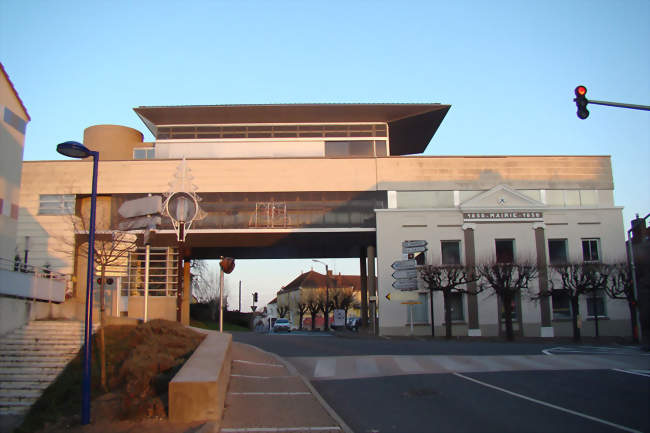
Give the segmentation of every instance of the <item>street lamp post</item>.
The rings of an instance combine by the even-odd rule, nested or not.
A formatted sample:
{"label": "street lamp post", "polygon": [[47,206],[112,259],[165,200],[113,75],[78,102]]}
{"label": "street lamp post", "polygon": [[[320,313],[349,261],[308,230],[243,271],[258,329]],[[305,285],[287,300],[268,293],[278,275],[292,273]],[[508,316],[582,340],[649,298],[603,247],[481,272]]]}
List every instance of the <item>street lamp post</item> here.
{"label": "street lamp post", "polygon": [[97,187],[97,176],[98,170],[99,152],[89,150],[85,146],[80,143],[72,141],[68,141],[57,145],[57,152],[65,156],[76,158],[84,158],[93,156],[92,188],[89,227],[88,249],[87,272],[86,305],[84,343],[84,358],[82,384],[82,409],[81,424],[86,426],[90,421],[90,396],[91,374],[91,353],[92,317],[93,286],[95,227]]}
{"label": "street lamp post", "polygon": [[324,310],[325,322],[325,330],[328,331],[329,329],[329,274],[328,265],[320,260],[312,259],[312,261],[320,263],[324,265],[325,266],[326,274],[326,301],[325,305],[326,313]]}

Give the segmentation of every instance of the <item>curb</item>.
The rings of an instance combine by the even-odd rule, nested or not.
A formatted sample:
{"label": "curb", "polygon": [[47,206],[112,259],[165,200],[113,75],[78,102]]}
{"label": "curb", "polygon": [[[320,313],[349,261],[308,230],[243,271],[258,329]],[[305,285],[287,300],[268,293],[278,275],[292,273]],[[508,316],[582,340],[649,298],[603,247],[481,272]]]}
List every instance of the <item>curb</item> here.
{"label": "curb", "polygon": [[306,378],[292,365],[287,361],[275,353],[269,352],[252,345],[244,343],[239,343],[253,348],[261,352],[274,357],[287,368],[287,370],[301,379],[301,380],[310,391],[325,410],[341,428],[344,433],[355,433],[323,398],[320,394]]}

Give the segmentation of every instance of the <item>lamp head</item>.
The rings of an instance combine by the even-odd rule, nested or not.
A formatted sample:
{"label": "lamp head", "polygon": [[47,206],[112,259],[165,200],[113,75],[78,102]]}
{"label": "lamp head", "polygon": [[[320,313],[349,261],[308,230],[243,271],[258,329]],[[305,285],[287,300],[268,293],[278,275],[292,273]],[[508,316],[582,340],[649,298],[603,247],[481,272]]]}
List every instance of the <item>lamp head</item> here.
{"label": "lamp head", "polygon": [[93,152],[91,151],[82,144],[74,141],[67,141],[57,145],[57,152],[65,156],[76,158],[85,158],[93,155]]}

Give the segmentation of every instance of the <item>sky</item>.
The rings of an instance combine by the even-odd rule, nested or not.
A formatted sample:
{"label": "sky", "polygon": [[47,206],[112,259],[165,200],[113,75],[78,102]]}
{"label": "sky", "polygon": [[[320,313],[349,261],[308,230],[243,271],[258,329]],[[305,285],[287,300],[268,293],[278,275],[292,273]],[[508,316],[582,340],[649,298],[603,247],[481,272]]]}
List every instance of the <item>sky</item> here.
{"label": "sky", "polygon": [[[56,143],[69,140],[82,141],[84,128],[97,124],[116,124],[138,128],[149,142],[154,139],[132,109],[139,106],[307,103],[441,103],[453,106],[424,154],[428,155],[611,155],[616,205],[622,207],[626,228],[636,212],[644,216],[650,211],[650,112],[590,105],[589,119],[577,119],[573,89],[584,84],[591,99],[650,105],[650,0],[453,1],[282,1],[144,1],[78,1],[0,0],[0,59],[32,118],[27,128],[24,160],[48,160],[64,158],[55,152]],[[262,305],[272,299],[278,289],[312,266],[321,273],[325,266],[309,261],[240,261],[227,281],[238,304],[238,281],[243,280],[242,308],[248,310],[252,291],[259,291]],[[328,260],[337,272],[358,274],[358,260]]]}

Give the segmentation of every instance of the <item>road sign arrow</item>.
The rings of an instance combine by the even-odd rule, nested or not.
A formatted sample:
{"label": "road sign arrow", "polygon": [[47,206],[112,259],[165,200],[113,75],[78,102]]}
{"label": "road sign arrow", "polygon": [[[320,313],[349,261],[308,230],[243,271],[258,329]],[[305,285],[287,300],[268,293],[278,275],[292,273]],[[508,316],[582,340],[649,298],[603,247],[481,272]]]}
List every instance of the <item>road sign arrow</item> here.
{"label": "road sign arrow", "polygon": [[148,196],[132,200],[126,201],[118,208],[118,213],[124,218],[129,218],[155,214],[161,212],[162,204],[162,196]]}
{"label": "road sign arrow", "polygon": [[416,267],[416,260],[403,260],[401,261],[395,261],[391,266],[392,268],[396,270],[400,270],[415,269]]}
{"label": "road sign arrow", "polygon": [[401,302],[408,301],[419,301],[419,293],[415,291],[398,291],[396,292],[390,292],[386,295],[386,299],[390,301],[397,301]]}
{"label": "road sign arrow", "polygon": [[413,269],[408,269],[404,270],[398,270],[396,271],[392,274],[393,278],[398,279],[410,279],[417,278],[418,272],[417,274],[417,270]]}
{"label": "road sign arrow", "polygon": [[413,247],[403,247],[402,250],[403,254],[407,254],[421,252],[427,251],[427,247],[425,246],[415,246]]}
{"label": "road sign arrow", "polygon": [[408,240],[402,242],[402,246],[403,248],[416,247],[426,247],[428,243],[424,240]]}
{"label": "road sign arrow", "polygon": [[400,280],[395,280],[392,284],[392,285],[395,289],[404,290],[416,290],[417,288],[418,283],[417,279],[398,279]]}

